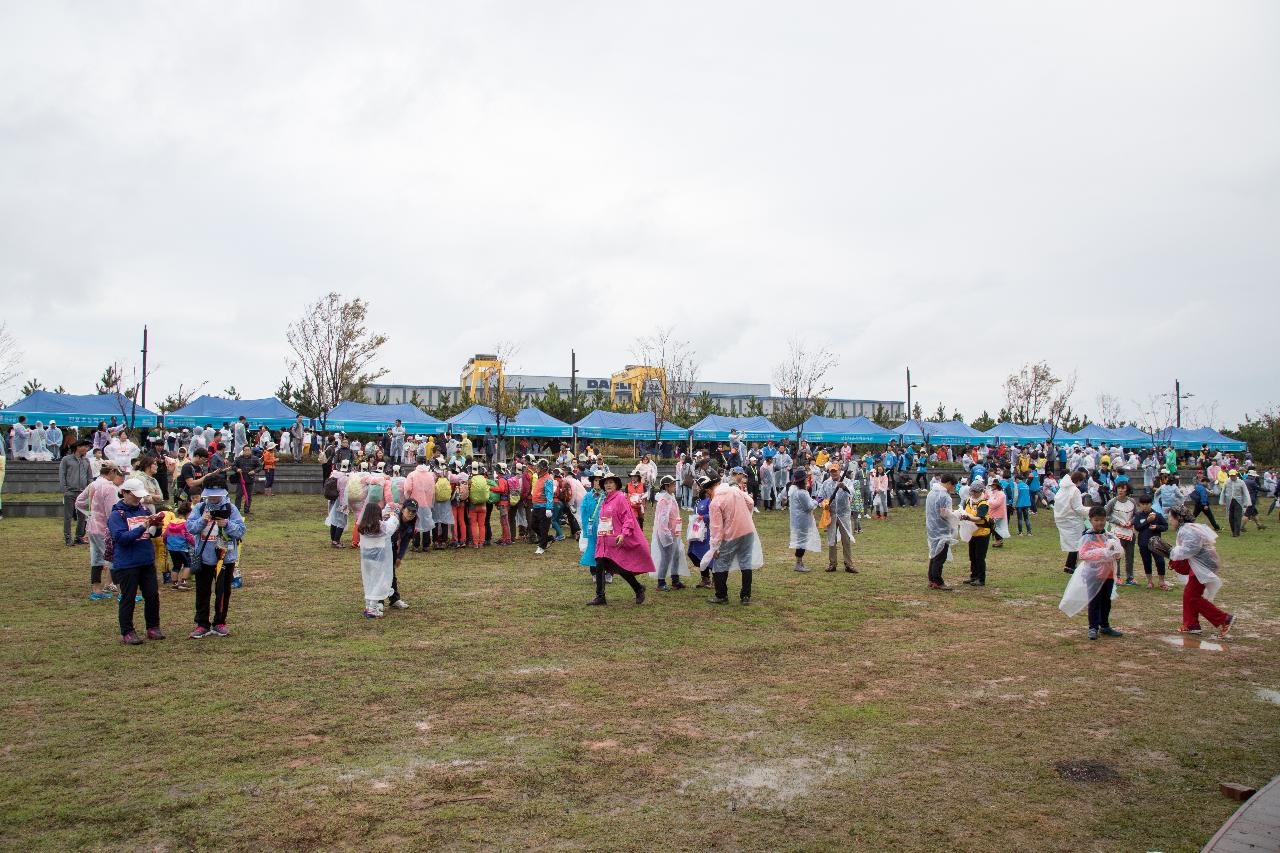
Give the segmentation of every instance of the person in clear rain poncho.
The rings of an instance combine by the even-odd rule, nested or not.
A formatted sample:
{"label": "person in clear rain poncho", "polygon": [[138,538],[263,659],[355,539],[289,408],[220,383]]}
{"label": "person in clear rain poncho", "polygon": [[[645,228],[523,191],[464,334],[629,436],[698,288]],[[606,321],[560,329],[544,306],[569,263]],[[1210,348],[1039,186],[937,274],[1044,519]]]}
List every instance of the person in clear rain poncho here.
{"label": "person in clear rain poncho", "polygon": [[1059,607],[1069,618],[1087,606],[1089,619],[1088,638],[1095,641],[1099,635],[1117,637],[1124,636],[1111,626],[1109,618],[1119,558],[1123,557],[1123,549],[1117,537],[1106,530],[1107,513],[1103,507],[1094,506],[1088,512],[1090,528],[1082,532],[1078,546],[1079,563],[1068,583]]}
{"label": "person in clear rain poncho", "polygon": [[1170,565],[1184,585],[1182,633],[1199,634],[1202,630],[1198,619],[1202,616],[1218,630],[1219,637],[1226,638],[1237,618],[1219,608],[1212,602],[1222,584],[1220,576],[1221,562],[1216,546],[1217,533],[1205,524],[1193,523],[1185,509],[1172,509],[1166,516],[1171,530],[1175,531],[1176,543],[1170,550],[1164,540],[1152,540],[1151,548],[1169,551]]}
{"label": "person in clear rain poncho", "polygon": [[819,495],[832,520],[827,530],[827,542],[829,554],[827,572],[835,572],[838,546],[842,549],[844,570],[848,573],[858,573],[852,562],[852,546],[855,541],[852,529],[852,493],[857,487],[851,475],[843,470],[839,463],[831,462],[828,467],[829,475],[819,489]]}
{"label": "person in clear rain poncho", "polygon": [[822,551],[822,544],[815,517],[815,511],[820,507],[805,487],[807,473],[802,469],[796,471],[787,493],[790,519],[790,535],[789,548],[795,549],[795,572],[809,572],[802,559],[806,551],[816,553]]}
{"label": "person in clear rain poncho", "polygon": [[685,589],[685,585],[680,576],[687,576],[689,572],[683,559],[681,533],[682,522],[679,506],[674,495],[676,482],[671,476],[665,476],[660,479],[654,513],[654,520],[650,554],[657,571],[657,589],[661,591]]}
{"label": "person in clear rain poncho", "polygon": [[397,507],[389,506],[383,511],[374,501],[365,504],[359,517],[361,568],[365,605],[364,618],[381,618],[384,614],[384,600],[391,594],[394,571],[394,557],[391,538],[399,526],[399,513]]}
{"label": "person in clear rain poncho", "polygon": [[954,511],[952,501],[955,485],[955,474],[943,473],[932,486],[925,501],[925,516],[926,538],[929,549],[928,580],[930,589],[949,591],[953,589],[943,581],[943,567],[949,556],[949,549],[955,538],[959,520]]}
{"label": "person in clear rain poncho", "polygon": [[1059,532],[1060,540],[1060,549],[1067,554],[1063,571],[1069,574],[1074,571],[1078,563],[1078,552],[1081,532],[1087,522],[1087,510],[1084,506],[1079,484],[1085,479],[1085,473],[1077,470],[1062,479],[1053,504],[1054,520]]}

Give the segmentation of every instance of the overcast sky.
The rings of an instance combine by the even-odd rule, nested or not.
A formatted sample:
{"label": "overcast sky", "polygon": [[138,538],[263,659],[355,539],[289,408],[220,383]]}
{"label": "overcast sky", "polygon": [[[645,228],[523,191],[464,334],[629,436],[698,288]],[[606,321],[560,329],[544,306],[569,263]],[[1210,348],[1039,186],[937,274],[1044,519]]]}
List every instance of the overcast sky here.
{"label": "overcast sky", "polygon": [[567,373],[572,346],[586,375],[606,375],[629,361],[634,337],[670,324],[700,352],[703,380],[769,382],[792,336],[839,353],[834,396],[902,399],[908,363],[927,409],[941,400],[968,418],[1000,408],[1003,377],[1024,361],[1047,359],[1058,372],[1080,371],[1076,409],[1093,413],[1098,392],[1115,393],[1130,412],[1178,379],[1226,425],[1280,397],[1275,354],[1280,285],[1280,4],[1269,2],[747,3],[743,2],[65,3],[0,1],[0,314],[25,350],[26,375],[85,394],[108,361],[136,362],[142,323],[151,325],[154,399],[193,380],[266,397],[285,375],[285,327],[305,303],[332,289],[372,301],[372,326],[391,337],[381,361],[393,383],[454,384],[467,356],[511,339],[520,373]]}

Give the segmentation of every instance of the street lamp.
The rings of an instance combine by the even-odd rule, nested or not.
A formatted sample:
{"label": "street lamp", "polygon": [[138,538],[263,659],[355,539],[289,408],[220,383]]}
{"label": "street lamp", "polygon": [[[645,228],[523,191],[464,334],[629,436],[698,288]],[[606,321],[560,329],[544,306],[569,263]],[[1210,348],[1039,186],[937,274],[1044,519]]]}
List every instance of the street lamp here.
{"label": "street lamp", "polygon": [[[1175,401],[1176,421],[1176,427],[1181,429],[1181,401],[1196,396],[1192,393],[1182,394],[1179,380],[1175,380],[1175,392],[1173,396]],[[1166,393],[1161,395],[1166,398],[1170,396]]]}
{"label": "street lamp", "polygon": [[911,372],[909,366],[906,369],[906,383],[907,405],[907,418],[903,420],[909,420],[913,418],[911,396],[912,398],[912,388],[919,387],[911,382]]}

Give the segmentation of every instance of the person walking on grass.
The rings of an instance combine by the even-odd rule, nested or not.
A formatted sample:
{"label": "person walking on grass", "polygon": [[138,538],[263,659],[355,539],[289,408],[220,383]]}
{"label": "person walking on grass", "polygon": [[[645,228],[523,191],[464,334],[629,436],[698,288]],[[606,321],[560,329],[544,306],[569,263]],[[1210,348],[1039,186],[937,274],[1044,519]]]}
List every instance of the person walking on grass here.
{"label": "person walking on grass", "polygon": [[805,487],[807,476],[803,469],[797,469],[794,473],[792,483],[787,492],[790,521],[790,536],[789,547],[794,549],[795,557],[794,571],[804,573],[809,571],[803,559],[806,552],[818,553],[822,551],[821,537],[816,522],[815,513],[820,507]]}
{"label": "person walking on grass", "polygon": [[112,544],[111,569],[112,580],[120,589],[118,619],[122,644],[139,645],[145,641],[134,631],[133,620],[136,598],[140,594],[144,603],[144,616],[147,640],[162,640],[166,637],[160,629],[160,603],[152,539],[159,535],[162,516],[150,513],[141,503],[150,495],[146,486],[140,479],[127,479],[121,485],[120,498],[107,515],[107,527]]}
{"label": "person walking on grass", "polygon": [[659,482],[650,550],[651,558],[657,570],[657,591],[682,590],[686,586],[681,580],[682,575],[689,575],[681,551],[681,519],[679,506],[675,497],[676,481],[672,476],[663,476]]}
{"label": "person walking on grass", "polygon": [[[724,604],[728,603],[727,576],[730,571],[740,571],[741,579],[740,604],[749,605],[751,601],[753,572],[763,565],[762,547],[754,525],[753,514],[754,505],[749,495],[740,489],[713,484],[709,485],[711,500],[709,507],[710,525],[710,546],[703,558],[703,565],[710,563],[713,579],[715,595],[707,601],[712,604]],[[794,475],[799,481],[806,475],[799,469]]]}
{"label": "person walking on grass", "polygon": [[1136,533],[1134,523],[1138,511],[1137,506],[1130,493],[1130,485],[1127,479],[1116,484],[1116,496],[1109,500],[1104,507],[1109,532],[1115,536],[1121,547],[1125,563],[1125,576],[1124,585],[1135,585],[1133,571],[1135,540]]}
{"label": "person walking on grass", "polygon": [[820,486],[819,495],[823,506],[830,513],[831,521],[827,531],[828,559],[827,572],[837,572],[837,546],[841,546],[843,558],[843,567],[846,573],[858,573],[852,562],[852,547],[854,540],[852,529],[852,490],[855,486],[851,478],[847,478],[839,463],[833,462],[828,465],[828,479]]}
{"label": "person walking on grass", "polygon": [[[229,604],[240,543],[247,531],[244,519],[228,498],[226,476],[218,474],[206,480],[200,502],[194,505],[187,521],[187,530],[196,538],[192,572],[196,579],[194,627],[188,638],[199,639],[210,636],[225,637],[230,635],[227,623]],[[213,614],[210,618],[210,595],[213,595]]]}
{"label": "person walking on grass", "polygon": [[399,525],[399,516],[389,506],[385,511],[372,501],[363,505],[359,515],[361,570],[365,607],[362,615],[368,619],[382,618],[384,614],[384,602],[391,592],[394,573],[394,554],[391,540]]}
{"label": "person walking on grass", "polygon": [[1086,474],[1081,470],[1076,470],[1061,480],[1053,502],[1054,520],[1059,532],[1061,550],[1067,554],[1063,570],[1067,575],[1074,572],[1078,562],[1078,549],[1081,532],[1087,522],[1087,513],[1080,490],[1080,483],[1084,481]]}
{"label": "person walking on grass", "polygon": [[1220,504],[1227,508],[1227,514],[1232,537],[1239,537],[1243,530],[1243,520],[1245,507],[1250,506],[1249,492],[1240,478],[1238,470],[1232,468],[1228,473],[1228,480],[1222,488],[1220,496]]}
{"label": "person walking on grass", "polygon": [[534,555],[543,555],[552,542],[550,526],[553,511],[554,497],[556,483],[549,471],[549,466],[546,460],[540,460],[537,464],[537,474],[533,484],[530,525],[537,538],[537,548]]}
{"label": "person walking on grass", "polygon": [[1164,552],[1151,547],[1153,540],[1158,540],[1160,533],[1168,529],[1168,523],[1164,516],[1152,509],[1152,496],[1145,492],[1137,498],[1137,509],[1134,519],[1134,528],[1136,532],[1138,552],[1141,558],[1148,588],[1155,588],[1152,576],[1152,565],[1154,561],[1159,579],[1159,590],[1166,591],[1170,588],[1166,580],[1166,569]]}
{"label": "person walking on grass", "polygon": [[983,479],[979,478],[970,483],[969,498],[964,502],[960,518],[973,524],[975,528],[968,542],[968,552],[970,564],[970,577],[962,583],[980,588],[985,586],[986,572],[986,562],[992,529],[992,524],[985,486]]}
{"label": "person walking on grass", "polygon": [[[85,544],[85,517],[76,510],[76,499],[93,480],[88,454],[92,443],[87,440],[76,441],[71,453],[62,457],[59,463],[59,483],[63,496],[63,529],[65,545],[69,546]],[[74,519],[74,539],[72,533],[73,517]]]}
{"label": "person walking on grass", "polygon": [[418,534],[416,528],[419,505],[413,498],[407,498],[399,508],[397,528],[391,538],[393,557],[391,585],[388,603],[397,609],[406,609],[410,606],[402,597],[398,580],[398,571],[405,555]]}
{"label": "person walking on grass", "polygon": [[1033,496],[1035,492],[1032,483],[1032,474],[1028,474],[1020,475],[1014,481],[1015,496],[1014,501],[1014,508],[1016,515],[1018,536],[1032,536],[1030,516],[1033,508]]}
{"label": "person walking on grass", "polygon": [[953,522],[957,519],[951,502],[955,491],[955,475],[948,472],[941,475],[929,491],[925,504],[926,540],[929,548],[928,577],[929,589],[951,592],[952,587],[946,584],[943,578],[943,572],[954,533]]}
{"label": "person walking on grass", "polygon": [[1068,583],[1059,607],[1069,618],[1086,606],[1088,610],[1088,640],[1097,640],[1099,636],[1122,637],[1122,633],[1111,626],[1109,617],[1116,577],[1117,563],[1123,552],[1119,539],[1106,530],[1107,512],[1102,506],[1093,506],[1088,513],[1090,528],[1082,532],[1078,550],[1080,564]]}
{"label": "person walking on grass", "polygon": [[623,490],[621,477],[610,472],[601,477],[605,495],[599,511],[595,560],[597,569],[595,573],[596,593],[587,606],[606,606],[605,586],[606,573],[621,576],[634,592],[636,605],[642,605],[646,597],[645,587],[638,582],[638,577],[655,571],[650,551],[627,494]]}
{"label": "person walking on grass", "polygon": [[1236,622],[1236,616],[1220,609],[1213,602],[1223,582],[1218,574],[1221,568],[1221,561],[1216,548],[1217,533],[1205,525],[1193,522],[1184,509],[1170,510],[1167,518],[1171,530],[1175,532],[1176,542],[1171,549],[1162,539],[1157,547],[1167,551],[1171,567],[1184,585],[1182,622],[1180,633],[1197,635],[1203,632],[1199,621],[1201,616],[1217,629],[1219,638],[1226,639]]}
{"label": "person walking on grass", "polygon": [[112,590],[118,589],[114,584],[104,589],[102,580],[104,568],[107,564],[107,539],[109,535],[107,516],[117,501],[119,488],[124,481],[123,473],[112,462],[104,461],[99,470],[99,477],[84,488],[75,500],[75,510],[86,517],[90,568],[90,585],[89,600],[95,601],[112,599]]}

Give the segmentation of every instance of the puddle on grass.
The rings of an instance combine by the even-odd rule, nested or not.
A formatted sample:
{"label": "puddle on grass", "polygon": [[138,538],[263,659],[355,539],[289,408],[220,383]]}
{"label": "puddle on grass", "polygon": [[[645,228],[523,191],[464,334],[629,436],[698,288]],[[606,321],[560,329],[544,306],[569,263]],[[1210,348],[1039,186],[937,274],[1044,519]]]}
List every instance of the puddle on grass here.
{"label": "puddle on grass", "polygon": [[1180,648],[1187,648],[1220,652],[1224,650],[1224,646],[1220,643],[1201,639],[1193,635],[1182,635],[1180,636],[1165,636],[1161,637],[1162,641],[1172,646]]}
{"label": "puddle on grass", "polygon": [[1280,690],[1269,689],[1265,688],[1259,688],[1256,692],[1258,699],[1278,705],[1280,705]]}

